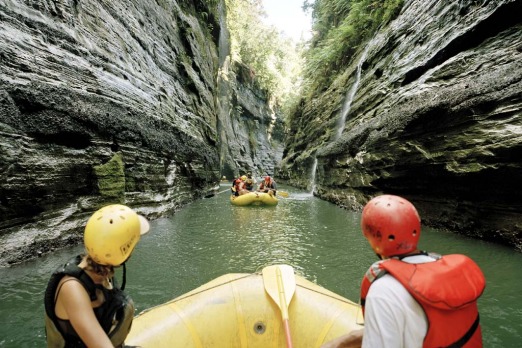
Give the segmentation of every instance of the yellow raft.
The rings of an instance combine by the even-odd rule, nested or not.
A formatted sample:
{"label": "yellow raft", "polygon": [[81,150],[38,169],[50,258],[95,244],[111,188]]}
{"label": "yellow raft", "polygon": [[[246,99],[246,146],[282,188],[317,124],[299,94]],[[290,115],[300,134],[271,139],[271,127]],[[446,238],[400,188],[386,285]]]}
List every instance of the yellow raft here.
{"label": "yellow raft", "polygon": [[275,196],[267,193],[261,192],[250,192],[239,196],[231,195],[230,200],[233,205],[241,206],[254,205],[266,205],[273,206],[278,204],[278,198]]}
{"label": "yellow raft", "polygon": [[[359,305],[309,281],[293,273],[293,269],[286,265],[275,265],[264,268],[262,273],[247,274],[239,273],[223,275],[167,303],[144,311],[134,318],[130,334],[125,342],[126,346],[152,347],[215,348],[255,347],[264,348],[279,348],[287,346],[287,335],[295,348],[313,348],[356,329],[362,328],[362,317]],[[291,270],[292,279],[288,278],[287,269]],[[285,311],[287,321],[282,320]]]}

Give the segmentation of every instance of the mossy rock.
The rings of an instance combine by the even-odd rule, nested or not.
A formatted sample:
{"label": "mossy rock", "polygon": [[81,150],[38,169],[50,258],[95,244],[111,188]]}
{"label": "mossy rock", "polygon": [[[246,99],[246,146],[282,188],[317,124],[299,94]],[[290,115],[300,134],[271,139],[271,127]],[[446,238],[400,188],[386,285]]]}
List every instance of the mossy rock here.
{"label": "mossy rock", "polygon": [[101,196],[115,198],[123,201],[125,190],[125,180],[124,165],[122,157],[120,153],[116,153],[107,163],[93,167],[98,183],[98,188]]}

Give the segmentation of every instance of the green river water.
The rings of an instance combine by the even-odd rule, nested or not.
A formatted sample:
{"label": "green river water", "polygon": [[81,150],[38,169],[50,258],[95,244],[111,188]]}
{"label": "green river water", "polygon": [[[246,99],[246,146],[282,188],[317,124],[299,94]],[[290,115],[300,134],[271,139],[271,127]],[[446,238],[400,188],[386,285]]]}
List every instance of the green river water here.
{"label": "green river water", "polygon": [[[137,311],[165,302],[226,273],[252,273],[269,264],[282,263],[292,265],[297,272],[312,281],[354,301],[358,301],[359,284],[362,276],[370,264],[377,260],[360,231],[360,214],[348,211],[293,188],[282,186],[291,196],[282,198],[276,207],[238,207],[230,205],[228,192],[192,203],[168,218],[151,221],[151,232],[143,237],[128,263],[126,289],[137,305]],[[522,268],[522,254],[501,246],[424,228],[419,247],[442,254],[463,253],[474,259],[482,269],[487,279],[486,290],[479,303],[485,347],[522,347],[522,279],[517,275]],[[61,263],[83,250],[81,246],[57,252],[23,264],[0,270],[0,347],[45,347],[43,293],[50,274]],[[222,185],[221,192],[229,187],[228,183]]]}

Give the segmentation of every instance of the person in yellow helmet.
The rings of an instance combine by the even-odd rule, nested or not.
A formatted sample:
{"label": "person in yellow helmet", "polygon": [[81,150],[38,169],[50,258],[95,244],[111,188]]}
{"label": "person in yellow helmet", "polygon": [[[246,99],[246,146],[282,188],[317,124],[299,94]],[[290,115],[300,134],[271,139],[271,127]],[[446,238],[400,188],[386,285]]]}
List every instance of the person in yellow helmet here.
{"label": "person in yellow helmet", "polygon": [[[123,292],[125,285],[125,264],[142,236],[149,231],[149,224],[146,219],[127,206],[116,204],[103,207],[94,213],[87,222],[84,233],[85,254],[77,256],[58,268],[52,275],[46,289],[44,301],[46,314],[45,319],[45,328],[48,347],[123,347],[134,316],[134,306],[130,297]],[[121,287],[116,284],[114,276],[114,268],[123,265],[123,279]]]}
{"label": "person in yellow helmet", "polygon": [[253,191],[254,187],[254,186],[257,182],[257,180],[253,177],[251,172],[248,172],[247,175],[245,182],[245,188],[249,191]]}

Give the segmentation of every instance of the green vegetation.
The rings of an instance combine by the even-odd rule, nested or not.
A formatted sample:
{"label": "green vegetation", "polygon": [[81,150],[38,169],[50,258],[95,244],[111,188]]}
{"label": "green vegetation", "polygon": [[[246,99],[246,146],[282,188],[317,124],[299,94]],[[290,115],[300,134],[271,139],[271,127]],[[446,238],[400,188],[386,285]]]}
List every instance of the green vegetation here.
{"label": "green vegetation", "polygon": [[281,36],[275,27],[267,25],[262,19],[266,17],[260,0],[226,0],[227,10],[227,24],[230,32],[231,50],[232,60],[243,64],[249,67],[255,82],[259,87],[268,91],[269,96],[275,100],[278,105],[282,105],[289,97],[295,95],[299,88],[301,72],[303,61],[301,53],[303,49],[303,44],[299,44],[290,39]]}
{"label": "green vegetation", "polygon": [[303,7],[306,10],[312,10],[313,26],[314,35],[306,55],[306,66],[304,70],[304,77],[307,95],[309,96],[328,87],[331,82],[336,76],[352,59],[361,45],[371,38],[381,25],[385,25],[399,14],[404,0],[305,0]]}
{"label": "green vegetation", "polygon": [[230,31],[232,59],[249,67],[256,83],[262,88],[267,90],[270,96],[275,99],[285,115],[296,115],[302,99],[309,100],[328,88],[337,75],[350,62],[357,51],[381,26],[386,24],[399,14],[404,0],[303,0],[303,10],[312,12],[314,37],[307,43],[295,43],[288,39],[281,37],[275,28],[267,25],[263,21],[265,14],[260,0],[226,0],[227,10],[227,23]]}
{"label": "green vegetation", "polygon": [[125,181],[124,164],[120,153],[116,153],[107,163],[100,165],[94,167],[94,172],[98,182],[99,193],[103,196],[122,200],[125,192]]}

